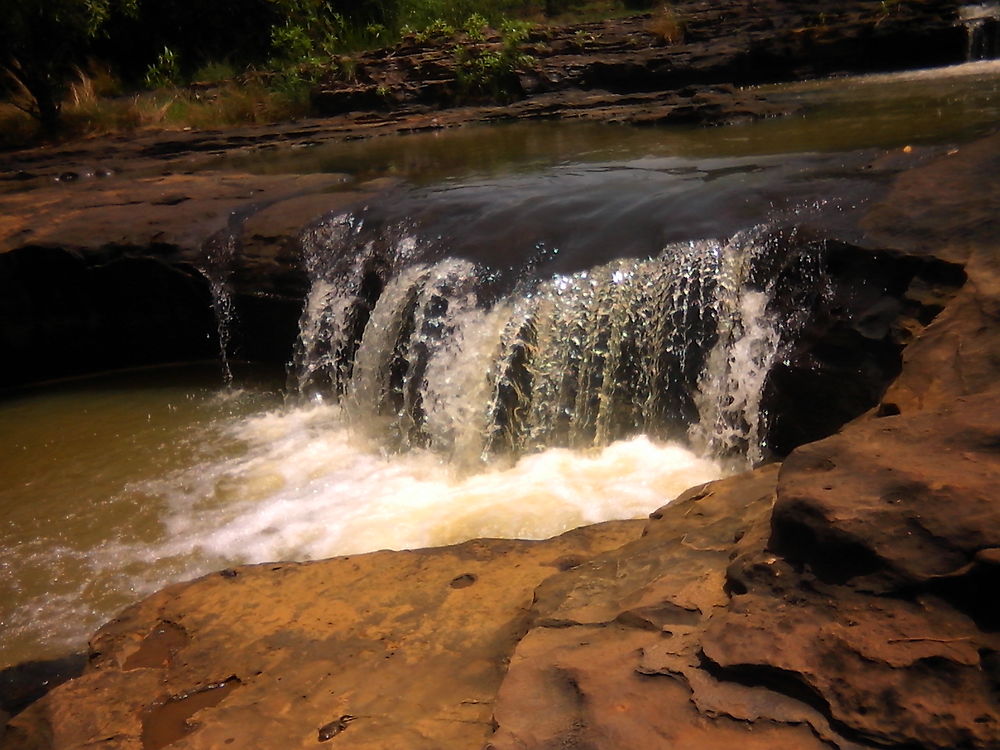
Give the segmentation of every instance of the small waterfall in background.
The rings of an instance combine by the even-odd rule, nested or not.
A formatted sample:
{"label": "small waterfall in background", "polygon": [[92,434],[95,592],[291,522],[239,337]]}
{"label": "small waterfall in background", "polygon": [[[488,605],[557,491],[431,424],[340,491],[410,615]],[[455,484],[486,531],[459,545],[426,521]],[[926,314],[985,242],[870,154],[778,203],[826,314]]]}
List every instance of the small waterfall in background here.
{"label": "small waterfall in background", "polygon": [[1000,5],[993,3],[981,3],[960,7],[959,12],[959,22],[965,27],[967,36],[967,45],[966,60],[970,62],[980,60],[994,59],[1000,56]]}
{"label": "small waterfall in background", "polygon": [[463,259],[425,253],[419,231],[398,226],[367,227],[361,218],[347,214],[328,219],[305,233],[302,244],[312,287],[304,306],[290,386],[305,398],[339,402],[349,421],[360,429],[373,429],[395,448],[428,448],[461,464],[475,464],[496,455],[523,455],[555,446],[578,448],[601,446],[640,434],[688,443],[702,454],[753,465],[765,458],[766,414],[760,402],[768,372],[795,336],[820,289],[818,248],[762,226],[724,241],[704,240],[667,245],[655,258],[619,259],[589,269],[547,277],[525,270],[506,293],[495,292],[496,271]]}

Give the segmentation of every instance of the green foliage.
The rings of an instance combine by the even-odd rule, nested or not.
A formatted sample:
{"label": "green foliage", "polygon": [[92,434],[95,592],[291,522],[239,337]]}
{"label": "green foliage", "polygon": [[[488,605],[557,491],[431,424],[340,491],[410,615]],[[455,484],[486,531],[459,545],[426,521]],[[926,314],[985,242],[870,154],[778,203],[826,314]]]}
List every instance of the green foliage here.
{"label": "green foliage", "polygon": [[443,24],[453,29],[468,31],[470,19],[483,19],[485,25],[495,25],[505,18],[537,14],[544,10],[544,0],[395,0],[383,3],[390,26],[394,20],[396,28],[408,27],[412,31],[426,31],[435,23]]}
{"label": "green foliage", "polygon": [[[520,92],[516,72],[534,63],[522,48],[529,26],[508,19],[535,19],[554,12],[607,14],[622,10],[625,0],[210,0],[0,0],[0,104],[19,133],[28,116],[16,115],[16,107],[51,132],[65,109],[67,131],[90,132],[113,126],[129,127],[188,120],[255,121],[266,113],[308,112],[311,89],[323,75],[350,80],[355,77],[350,52],[391,45],[409,31],[420,41],[471,47],[454,51],[462,95],[507,98]],[[181,86],[190,81],[217,86],[188,91]],[[253,96],[242,96],[238,90],[253,78]],[[157,88],[156,94],[125,94],[145,88]],[[881,0],[887,9],[900,0]],[[496,43],[493,30],[499,30],[501,41]],[[98,58],[101,74],[90,61]]]}
{"label": "green foliage", "polygon": [[468,39],[472,41],[483,41],[485,38],[485,32],[488,27],[488,22],[486,18],[478,13],[474,13],[466,19],[463,25],[463,29]]}
{"label": "green foliage", "polygon": [[276,7],[283,22],[271,28],[272,57],[280,64],[300,63],[334,55],[342,45],[346,25],[343,16],[335,11],[330,0],[270,0]]}
{"label": "green foliage", "polygon": [[164,47],[153,64],[149,65],[143,81],[147,87],[152,89],[176,86],[181,80],[180,68],[177,56],[169,47]]}
{"label": "green foliage", "polygon": [[454,51],[459,85],[465,94],[475,96],[487,95],[500,99],[512,98],[521,88],[517,78],[517,72],[534,64],[534,59],[522,50],[521,45],[527,38],[530,31],[530,23],[506,20],[501,23],[501,40],[499,46],[485,45],[476,47],[458,46]]}

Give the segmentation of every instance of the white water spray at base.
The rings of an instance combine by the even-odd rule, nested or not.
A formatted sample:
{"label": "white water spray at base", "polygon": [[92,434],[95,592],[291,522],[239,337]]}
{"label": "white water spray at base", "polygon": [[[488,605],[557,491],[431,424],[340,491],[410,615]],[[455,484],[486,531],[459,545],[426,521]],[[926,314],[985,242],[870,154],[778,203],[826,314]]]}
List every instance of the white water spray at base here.
{"label": "white water spray at base", "polygon": [[128,485],[105,505],[141,509],[93,544],[6,551],[0,562],[14,591],[41,574],[55,578],[44,593],[28,597],[19,591],[16,609],[0,608],[6,648],[15,651],[33,642],[33,656],[55,655],[81,646],[83,639],[124,606],[168,584],[234,565],[285,560],[307,560],[386,549],[412,549],[456,543],[478,537],[543,539],[582,525],[616,519],[642,518],[689,487],[720,477],[723,469],[676,444],[658,443],[642,435],[588,451],[556,448],[465,472],[430,450],[418,449],[391,455],[345,423],[340,406],[315,404],[228,419],[196,428],[205,439],[204,456],[182,469]]}
{"label": "white water spray at base", "polygon": [[220,463],[208,463],[164,480],[159,491],[166,493],[177,487],[190,487],[188,492],[173,492],[165,522],[168,540],[160,552],[169,556],[190,554],[248,562],[275,559],[313,559],[385,548],[402,549],[450,544],[476,537],[545,538],[584,524],[614,519],[643,517],[690,486],[716,478],[722,473],[715,462],[701,459],[677,444],[657,444],[642,435],[589,452],[555,448],[521,458],[513,463],[465,473],[426,449],[388,456],[343,425],[339,406],[319,405],[257,416],[232,427],[247,446],[245,455]]}

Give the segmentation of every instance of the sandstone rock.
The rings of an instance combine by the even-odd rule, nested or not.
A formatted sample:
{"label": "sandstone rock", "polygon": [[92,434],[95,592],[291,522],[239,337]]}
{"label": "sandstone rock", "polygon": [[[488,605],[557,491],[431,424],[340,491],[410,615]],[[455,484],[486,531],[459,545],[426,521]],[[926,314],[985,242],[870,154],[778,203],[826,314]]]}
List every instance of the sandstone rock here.
{"label": "sandstone rock", "polygon": [[[797,449],[785,462],[779,487],[781,498],[775,508],[770,548],[792,563],[808,567],[818,578],[882,594],[910,595],[915,591],[932,589],[940,596],[962,596],[966,576],[994,575],[996,570],[975,560],[978,551],[1000,546],[1000,507],[995,500],[996,487],[1000,486],[1000,392],[957,399],[950,408],[867,421],[835,437]],[[980,609],[976,597],[963,608],[972,613]],[[993,617],[982,625],[995,628],[1000,622]],[[953,502],[961,496],[960,514]]]}
{"label": "sandstone rock", "polygon": [[98,185],[47,188],[0,196],[0,348],[13,365],[0,372],[0,386],[112,368],[215,357],[218,351],[216,322],[211,309],[210,280],[226,279],[234,296],[236,314],[244,325],[233,337],[233,347],[242,357],[283,362],[288,360],[307,283],[297,239],[304,226],[330,212],[351,210],[372,195],[343,188],[343,175],[267,176],[210,173],[135,179],[109,178]]}
{"label": "sandstone rock", "polygon": [[782,457],[798,446],[827,436],[858,415],[876,406],[902,369],[902,356],[908,347],[953,299],[967,279],[962,266],[919,253],[906,254],[895,251],[864,249],[845,243],[827,240],[818,244],[823,282],[816,284],[817,299],[811,303],[796,299],[799,306],[813,305],[813,312],[790,352],[770,370],[763,400],[769,411],[768,446],[774,456]]}
{"label": "sandstone rock", "polygon": [[962,263],[971,281],[922,336],[906,351],[904,371],[882,400],[891,413],[945,406],[960,396],[985,390],[993,386],[1000,364],[1000,261],[995,250],[997,239],[996,217],[1000,199],[1000,186],[996,177],[1000,168],[1000,136],[995,135],[953,150],[922,168],[902,173],[885,199],[868,214],[863,225],[876,241]]}
{"label": "sandstone rock", "polygon": [[[693,489],[653,515],[642,538],[542,583],[536,594],[536,626],[518,645],[499,693],[494,713],[498,728],[489,745],[497,750],[516,748],[728,747],[734,743],[763,748],[819,748],[827,745],[813,734],[832,737],[824,718],[804,707],[793,712],[777,695],[763,700],[737,685],[721,686],[699,667],[699,632],[727,602],[725,572],[734,543],[757,536],[753,528],[766,519],[772,502],[777,469],[774,465],[751,474]],[[719,691],[745,704],[742,710],[732,705]],[[726,705],[716,711],[712,703]]]}
{"label": "sandstone rock", "polygon": [[[169,588],[124,613],[94,636],[90,669],[81,677],[57,688],[12,721],[0,748],[78,748],[113,738],[110,747],[151,749],[176,735],[175,747],[314,748],[320,731],[345,716],[357,717],[340,728],[352,748],[463,748],[479,746],[491,731],[492,702],[513,648],[530,625],[531,594],[538,582],[563,568],[629,541],[640,533],[642,522],[617,522],[575,531],[545,542],[477,541],[435,550],[375,553],[306,564],[284,563],[237,568]],[[197,700],[227,686],[227,693],[215,705],[199,704]]]}

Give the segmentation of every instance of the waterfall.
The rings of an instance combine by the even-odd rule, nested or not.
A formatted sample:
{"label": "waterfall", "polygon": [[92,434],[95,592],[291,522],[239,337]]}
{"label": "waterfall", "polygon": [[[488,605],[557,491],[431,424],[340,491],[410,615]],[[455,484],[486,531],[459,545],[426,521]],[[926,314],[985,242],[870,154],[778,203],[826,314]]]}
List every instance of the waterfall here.
{"label": "waterfall", "polygon": [[769,233],[761,226],[719,245],[715,273],[715,294],[708,304],[716,322],[716,340],[708,354],[699,377],[695,400],[699,416],[689,429],[689,437],[694,447],[704,454],[719,456],[742,455],[751,466],[765,459],[767,414],[762,403],[766,380],[772,367],[804,325],[817,297],[825,293],[818,253],[808,248],[797,248],[794,231],[788,235]]}
{"label": "waterfall", "polygon": [[216,322],[219,351],[224,383],[228,388],[234,382],[230,361],[230,343],[234,310],[232,295],[229,283],[229,274],[236,249],[236,235],[233,231],[223,230],[210,238],[203,249],[203,256],[206,262],[202,270],[208,279],[213,313]]}
{"label": "waterfall", "polygon": [[554,446],[593,447],[640,434],[688,442],[704,454],[754,464],[766,457],[766,414],[761,401],[767,375],[804,322],[803,314],[818,291],[818,248],[762,226],[724,241],[704,240],[668,245],[654,258],[617,260],[578,272],[542,277],[536,269],[524,269],[510,291],[494,294],[495,271],[467,260],[427,253],[418,230],[399,226],[367,227],[360,217],[344,214],[328,218],[303,234],[303,251],[312,284],[300,319],[300,337],[291,370],[292,389],[309,399],[338,401],[350,422],[399,448],[427,447],[460,463],[476,463],[497,454],[521,455]]}
{"label": "waterfall", "polygon": [[959,20],[966,30],[967,40],[966,61],[994,59],[1000,54],[1000,5],[989,3],[981,3],[959,7]]}

